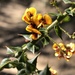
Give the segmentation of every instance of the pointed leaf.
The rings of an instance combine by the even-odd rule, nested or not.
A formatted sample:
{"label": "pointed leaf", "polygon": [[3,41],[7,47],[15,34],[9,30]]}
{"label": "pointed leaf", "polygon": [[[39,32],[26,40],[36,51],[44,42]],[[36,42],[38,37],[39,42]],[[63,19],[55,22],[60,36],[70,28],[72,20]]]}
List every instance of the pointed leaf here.
{"label": "pointed leaf", "polygon": [[8,47],[13,50],[12,51],[18,52],[22,50],[22,48],[17,46],[18,47]]}
{"label": "pointed leaf", "polygon": [[36,70],[36,66],[35,65],[28,62],[26,64],[26,70],[30,73],[31,73]]}
{"label": "pointed leaf", "polygon": [[51,73],[49,69],[48,64],[43,71],[42,69],[42,71],[38,74],[41,75],[51,75]]}
{"label": "pointed leaf", "polygon": [[8,58],[4,58],[6,59],[3,59],[0,65],[0,70],[2,70],[4,68],[9,68],[8,64],[10,64],[11,60]]}
{"label": "pointed leaf", "polygon": [[20,72],[19,70],[17,75],[28,75],[25,73],[25,69],[21,69]]}
{"label": "pointed leaf", "polygon": [[37,59],[38,57],[40,53],[38,54],[32,59],[28,60],[28,62],[35,65],[36,67]]}
{"label": "pointed leaf", "polygon": [[75,14],[75,12],[71,12],[72,8],[73,7],[66,9],[65,12],[72,16]]}
{"label": "pointed leaf", "polygon": [[18,60],[20,61],[18,62],[25,62],[23,63],[27,62],[28,59],[26,54],[23,52],[22,52]]}
{"label": "pointed leaf", "polygon": [[50,40],[49,41],[48,37],[45,36],[42,40],[42,42],[43,46],[44,46],[48,45]]}
{"label": "pointed leaf", "polygon": [[27,40],[33,41],[32,40],[30,37],[30,33],[28,36],[28,34],[24,35],[26,34],[23,35],[22,33],[22,36]]}
{"label": "pointed leaf", "polygon": [[54,29],[56,33],[56,35],[60,37],[62,40],[62,32],[60,28],[58,27],[60,26],[55,26]]}
{"label": "pointed leaf", "polygon": [[7,53],[11,53],[18,52],[22,50],[21,47],[6,47],[7,49]]}
{"label": "pointed leaf", "polygon": [[48,13],[49,15],[54,16],[58,16],[60,14],[54,13]]}
{"label": "pointed leaf", "polygon": [[69,22],[70,20],[70,16],[66,16],[63,20],[65,22]]}
{"label": "pointed leaf", "polygon": [[39,47],[30,42],[27,44],[27,49],[31,51],[33,53],[34,53],[39,50]]}
{"label": "pointed leaf", "polygon": [[11,54],[15,56],[21,55],[19,54],[22,52],[22,48],[20,47],[5,47],[7,48],[7,53],[9,54]]}
{"label": "pointed leaf", "polygon": [[22,47],[23,50],[26,50],[27,46],[27,44],[23,44]]}
{"label": "pointed leaf", "polygon": [[14,53],[9,47],[5,47],[7,48],[7,54],[14,54]]}

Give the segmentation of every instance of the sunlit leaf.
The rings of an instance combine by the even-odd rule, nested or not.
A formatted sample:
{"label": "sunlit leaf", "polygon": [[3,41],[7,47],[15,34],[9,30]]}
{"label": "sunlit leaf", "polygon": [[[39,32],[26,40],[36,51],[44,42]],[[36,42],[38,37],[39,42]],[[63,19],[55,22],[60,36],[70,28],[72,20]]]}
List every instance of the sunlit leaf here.
{"label": "sunlit leaf", "polygon": [[18,52],[22,50],[21,47],[6,47],[8,52],[13,53],[14,52]]}
{"label": "sunlit leaf", "polygon": [[22,52],[22,48],[20,47],[6,47],[7,49],[7,54],[11,54],[15,56],[17,56],[21,53],[19,52]]}
{"label": "sunlit leaf", "polygon": [[22,47],[23,50],[26,50],[27,46],[27,44],[23,44]]}
{"label": "sunlit leaf", "polygon": [[72,16],[75,14],[75,12],[71,12],[72,8],[68,8],[70,9],[66,9],[65,12]]}
{"label": "sunlit leaf", "polygon": [[5,60],[4,58],[0,64],[0,70],[2,70],[4,68],[9,68],[9,65],[11,61],[9,58],[5,58]]}
{"label": "sunlit leaf", "polygon": [[70,20],[70,16],[66,16],[63,20],[65,22],[69,22]]}
{"label": "sunlit leaf", "polygon": [[27,40],[32,41],[31,37],[30,39],[30,34],[25,34],[27,35],[23,34],[21,35]]}
{"label": "sunlit leaf", "polygon": [[14,54],[14,53],[9,47],[5,47],[7,48],[7,54]]}

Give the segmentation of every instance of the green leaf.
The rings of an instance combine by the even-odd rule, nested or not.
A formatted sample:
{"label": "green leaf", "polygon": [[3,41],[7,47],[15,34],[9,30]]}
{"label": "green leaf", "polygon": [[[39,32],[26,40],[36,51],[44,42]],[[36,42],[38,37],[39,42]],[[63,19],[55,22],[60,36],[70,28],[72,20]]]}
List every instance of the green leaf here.
{"label": "green leaf", "polygon": [[26,50],[27,46],[27,44],[23,44],[22,47],[23,50]]}
{"label": "green leaf", "polygon": [[36,66],[37,61],[37,57],[38,57],[40,53],[38,54],[32,59],[28,60],[28,62]]}
{"label": "green leaf", "polygon": [[7,49],[7,54],[11,54],[15,56],[17,56],[21,53],[19,52],[22,52],[22,48],[20,47],[6,47]]}
{"label": "green leaf", "polygon": [[37,58],[39,55],[38,53],[34,58],[27,61],[26,66],[26,71],[27,69],[29,73],[31,73],[36,70]]}
{"label": "green leaf", "polygon": [[22,52],[19,58],[18,57],[19,62],[25,62],[23,63],[27,62],[28,59],[26,53]]}
{"label": "green leaf", "polygon": [[17,75],[30,75],[30,73],[26,68],[22,68],[24,69],[19,70]]}
{"label": "green leaf", "polygon": [[58,16],[60,14],[54,13],[48,13],[49,15],[54,16]]}
{"label": "green leaf", "polygon": [[14,53],[9,47],[5,47],[7,48],[7,54],[14,54]]}
{"label": "green leaf", "polygon": [[45,36],[41,41],[42,41],[43,46],[44,46],[48,45],[50,40],[49,41],[48,37]]}
{"label": "green leaf", "polygon": [[17,59],[13,61],[12,60],[11,65],[13,65],[13,69],[14,67],[17,68],[18,71],[26,67],[26,63],[22,62],[19,62],[18,59]]}
{"label": "green leaf", "polygon": [[31,37],[30,39],[30,34],[25,34],[27,35],[23,34],[21,35],[27,40],[32,41]]}
{"label": "green leaf", "polygon": [[62,40],[62,32],[60,28],[58,27],[60,26],[55,26],[54,28],[56,35],[60,37]]}
{"label": "green leaf", "polygon": [[6,59],[3,59],[0,65],[0,70],[2,70],[4,68],[9,68],[9,63],[10,65],[11,61],[9,58],[4,58]]}
{"label": "green leaf", "polygon": [[33,53],[34,53],[39,50],[39,47],[35,45],[31,42],[30,41],[27,45],[27,49]]}
{"label": "green leaf", "polygon": [[51,73],[49,69],[48,64],[43,71],[42,69],[42,71],[38,74],[41,75],[51,75]]}
{"label": "green leaf", "polygon": [[17,46],[18,47],[8,47],[13,50],[11,51],[19,52],[23,49],[22,48]]}
{"label": "green leaf", "polygon": [[64,0],[62,1],[66,4],[75,4],[75,2],[74,2],[70,0]]}
{"label": "green leaf", "polygon": [[26,63],[22,62],[17,62],[16,64],[15,62],[15,67],[19,70],[20,70],[26,67]]}
{"label": "green leaf", "polygon": [[65,15],[59,14],[57,17],[58,22],[61,22],[63,20],[61,19],[67,16]]}
{"label": "green leaf", "polygon": [[66,16],[63,20],[65,22],[69,22],[70,20],[70,16]]}
{"label": "green leaf", "polygon": [[72,16],[73,16],[73,15],[75,12],[71,12],[72,8],[68,8],[70,9],[66,9],[65,12]]}
{"label": "green leaf", "polygon": [[21,69],[20,72],[19,70],[17,75],[27,75],[25,73],[25,69]]}
{"label": "green leaf", "polygon": [[7,49],[7,53],[11,53],[18,52],[22,50],[21,47],[6,47]]}

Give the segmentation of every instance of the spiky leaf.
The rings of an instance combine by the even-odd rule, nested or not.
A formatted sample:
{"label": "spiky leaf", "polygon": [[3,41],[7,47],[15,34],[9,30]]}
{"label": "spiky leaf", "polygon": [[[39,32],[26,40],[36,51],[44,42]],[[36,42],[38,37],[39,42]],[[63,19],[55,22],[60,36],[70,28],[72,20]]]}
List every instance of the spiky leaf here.
{"label": "spiky leaf", "polygon": [[51,75],[51,73],[49,69],[48,64],[43,71],[42,69],[42,71],[38,74],[41,75]]}

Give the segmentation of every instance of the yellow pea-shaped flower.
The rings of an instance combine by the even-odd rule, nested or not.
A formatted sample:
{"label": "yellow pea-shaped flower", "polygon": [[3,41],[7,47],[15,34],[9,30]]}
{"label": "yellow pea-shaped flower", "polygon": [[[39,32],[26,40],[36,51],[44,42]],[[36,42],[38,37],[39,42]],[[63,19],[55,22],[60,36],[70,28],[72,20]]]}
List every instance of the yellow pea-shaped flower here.
{"label": "yellow pea-shaped flower", "polygon": [[31,21],[33,20],[31,20],[33,16],[37,13],[36,9],[33,7],[29,7],[31,8],[27,8],[23,16],[22,15],[22,20],[26,22],[27,24],[31,24]]}

